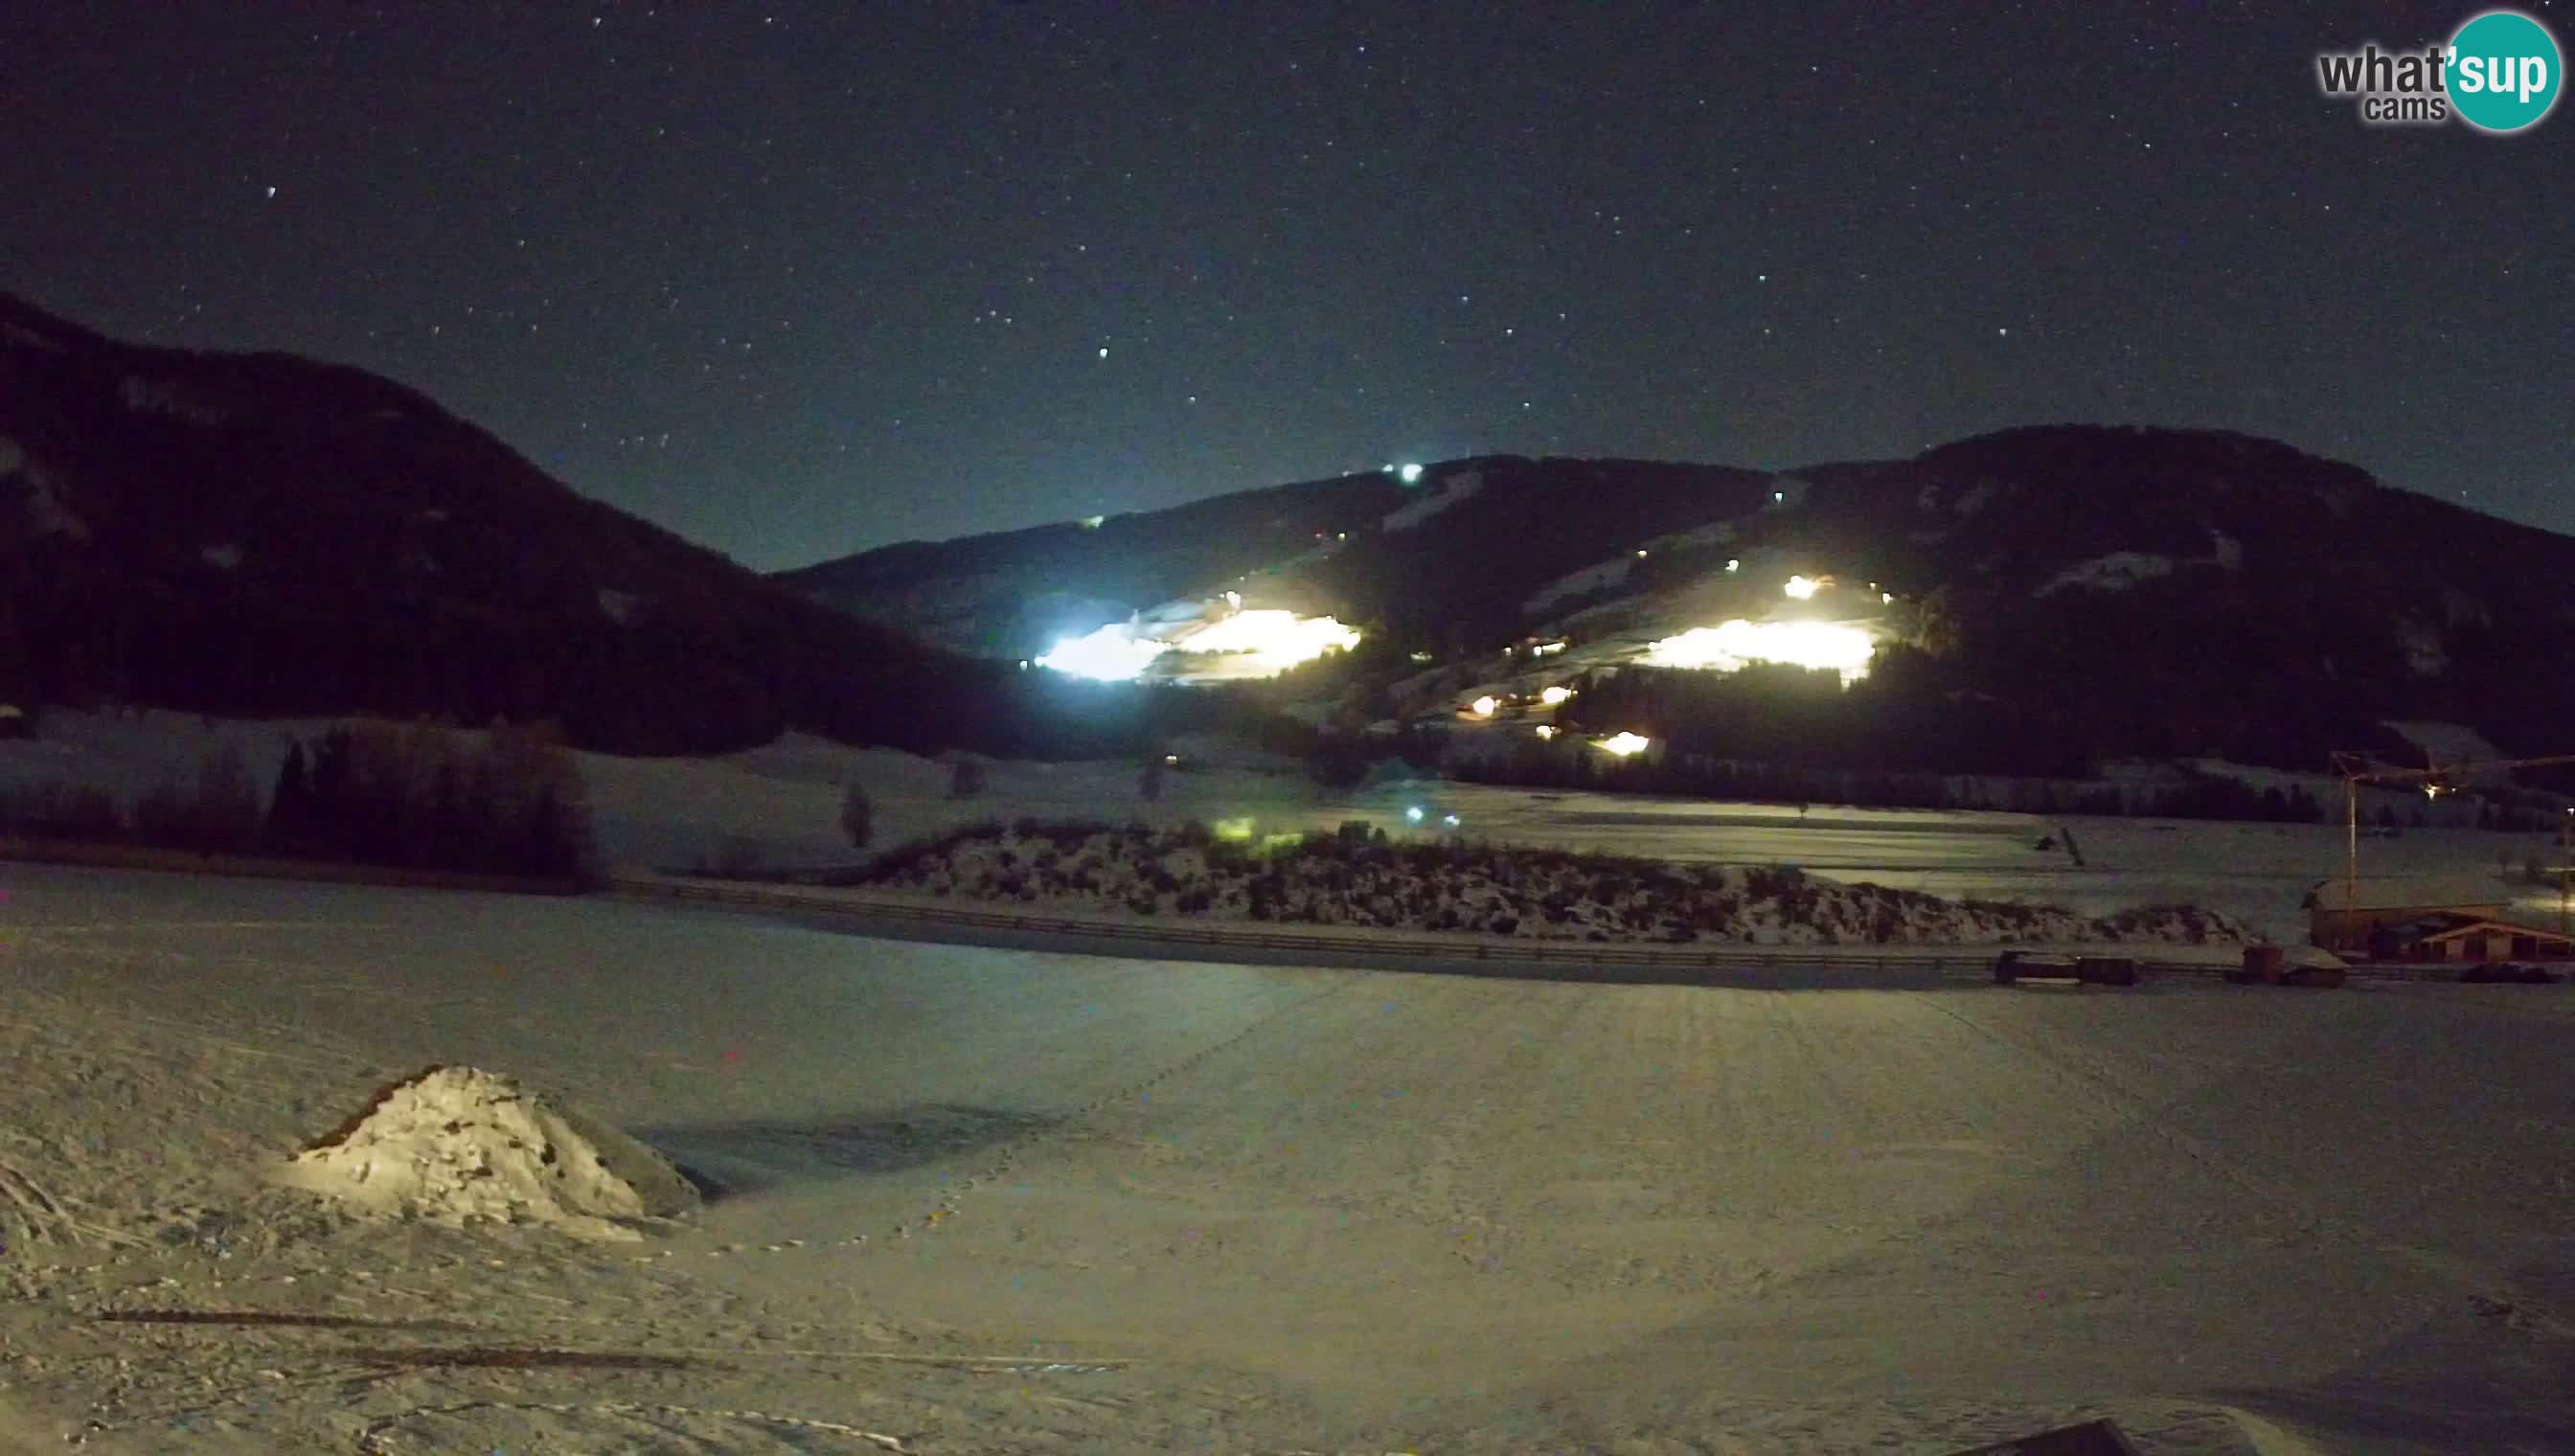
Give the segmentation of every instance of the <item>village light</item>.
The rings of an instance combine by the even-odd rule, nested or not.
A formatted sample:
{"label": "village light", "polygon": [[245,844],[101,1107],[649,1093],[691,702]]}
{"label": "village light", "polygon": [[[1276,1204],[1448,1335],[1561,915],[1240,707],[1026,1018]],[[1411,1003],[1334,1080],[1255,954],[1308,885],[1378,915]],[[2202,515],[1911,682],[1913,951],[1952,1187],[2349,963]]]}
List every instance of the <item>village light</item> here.
{"label": "village light", "polygon": [[1540,702],[1547,706],[1557,706],[1567,701],[1574,695],[1571,689],[1561,686],[1552,686],[1540,691]]}
{"label": "village light", "polygon": [[1400,482],[1405,485],[1417,484],[1423,472],[1422,466],[1416,463],[1407,463],[1398,467],[1395,472]]}
{"label": "village light", "polygon": [[1489,695],[1475,699],[1470,706],[1471,712],[1479,717],[1491,717],[1498,707],[1496,699]]}
{"label": "village light", "polygon": [[1816,593],[1820,584],[1801,575],[1794,575],[1784,584],[1783,591],[1787,597],[1797,600],[1810,600]]}
{"label": "village light", "polygon": [[1443,815],[1443,824],[1449,827],[1457,827],[1461,821],[1459,815],[1452,813]]}
{"label": "village light", "polygon": [[1738,571],[1740,566],[1740,559],[1729,559],[1725,566],[1725,570],[1730,573]]}
{"label": "village light", "polygon": [[1410,805],[1405,810],[1405,816],[1408,822],[1419,823],[1424,816],[1424,811],[1419,805]]}
{"label": "village light", "polygon": [[1630,756],[1641,751],[1649,745],[1650,739],[1632,732],[1623,730],[1596,744],[1603,750],[1619,757]]}
{"label": "village light", "polygon": [[1542,740],[1552,739],[1557,733],[1558,729],[1550,725],[1538,725],[1534,730],[1537,736]]}

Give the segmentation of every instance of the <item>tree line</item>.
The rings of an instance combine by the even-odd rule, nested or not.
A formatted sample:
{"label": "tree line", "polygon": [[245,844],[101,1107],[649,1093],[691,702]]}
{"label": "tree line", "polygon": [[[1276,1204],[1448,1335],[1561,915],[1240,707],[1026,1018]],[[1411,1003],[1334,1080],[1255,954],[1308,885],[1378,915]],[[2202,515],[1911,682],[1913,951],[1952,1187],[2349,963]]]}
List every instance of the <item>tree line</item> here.
{"label": "tree line", "polygon": [[428,721],[404,724],[362,718],[330,728],[311,742],[290,739],[272,787],[264,792],[237,746],[223,744],[202,755],[192,774],[168,772],[127,806],[98,787],[45,782],[0,795],[0,829],[32,836],[129,843],[210,853],[246,854],[580,882],[594,879],[598,868],[586,786],[560,731],[551,724],[499,724],[476,735]]}

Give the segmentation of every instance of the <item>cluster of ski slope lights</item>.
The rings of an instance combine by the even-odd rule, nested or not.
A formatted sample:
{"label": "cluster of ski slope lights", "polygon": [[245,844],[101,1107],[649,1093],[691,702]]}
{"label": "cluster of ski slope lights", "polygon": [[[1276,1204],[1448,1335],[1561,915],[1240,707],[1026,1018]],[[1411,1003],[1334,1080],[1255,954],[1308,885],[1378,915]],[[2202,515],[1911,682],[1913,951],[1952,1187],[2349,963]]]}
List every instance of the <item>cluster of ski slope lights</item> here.
{"label": "cluster of ski slope lights", "polygon": [[1274,676],[1328,652],[1356,647],[1361,635],[1330,617],[1304,617],[1280,609],[1243,610],[1239,593],[1224,594],[1230,611],[1212,620],[1188,625],[1167,639],[1144,634],[1134,622],[1107,625],[1083,637],[1058,640],[1051,651],[1035,660],[1037,665],[1073,676],[1105,682],[1130,681],[1142,676],[1166,657],[1227,656],[1244,677]]}
{"label": "cluster of ski slope lights", "polygon": [[[1642,660],[1647,666],[1735,672],[1752,663],[1771,663],[1838,672],[1845,684],[1866,676],[1874,650],[1874,639],[1865,629],[1830,623],[1799,621],[1757,623],[1738,619],[1710,628],[1695,629],[1650,644]],[[1787,579],[1782,594],[1795,601],[1811,601],[1832,582],[1798,575]],[[1879,592],[1880,605],[1892,604],[1892,594]]]}

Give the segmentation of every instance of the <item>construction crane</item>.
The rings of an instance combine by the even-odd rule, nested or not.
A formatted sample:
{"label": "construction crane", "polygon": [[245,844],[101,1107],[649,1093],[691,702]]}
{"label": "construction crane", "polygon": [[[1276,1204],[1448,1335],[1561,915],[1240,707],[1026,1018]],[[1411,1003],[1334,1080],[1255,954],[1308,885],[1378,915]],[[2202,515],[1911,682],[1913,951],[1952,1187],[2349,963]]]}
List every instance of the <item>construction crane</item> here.
{"label": "construction crane", "polygon": [[[2386,767],[2381,759],[2361,751],[2337,750],[2331,753],[2332,770],[2345,781],[2347,848],[2342,924],[2347,935],[2357,915],[2358,786],[2364,782],[2419,782],[2429,799],[2452,789],[2444,780],[2487,771],[2575,764],[2575,754],[2513,759],[2466,760],[2444,764],[2436,761],[2423,768]],[[2561,851],[2561,933],[2568,932],[2571,902],[2575,902],[2575,881],[2569,881],[2575,867]],[[2569,832],[2575,832],[2575,807],[2569,807],[2561,819],[2561,846],[2567,845]]]}

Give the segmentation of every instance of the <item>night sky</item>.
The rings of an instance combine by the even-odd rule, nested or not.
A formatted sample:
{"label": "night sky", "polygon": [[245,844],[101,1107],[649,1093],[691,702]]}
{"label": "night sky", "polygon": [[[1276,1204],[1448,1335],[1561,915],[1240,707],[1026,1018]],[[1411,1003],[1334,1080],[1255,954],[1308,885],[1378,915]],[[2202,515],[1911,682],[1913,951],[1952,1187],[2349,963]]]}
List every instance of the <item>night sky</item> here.
{"label": "night sky", "polygon": [[[2244,429],[2362,465],[2394,484],[2575,532],[2575,104],[2520,135],[2372,128],[2316,88],[2316,52],[2443,39],[2480,6],[1518,3],[834,4],[12,4],[0,18],[0,286],[110,334],[202,348],[279,348],[383,371],[485,425],[578,488],[767,570],[884,544],[1132,510],[1405,460],[1500,452],[1649,456],[1767,467],[1894,454],[2009,424],[2094,421]],[[2575,12],[2529,4],[2566,45]]]}

